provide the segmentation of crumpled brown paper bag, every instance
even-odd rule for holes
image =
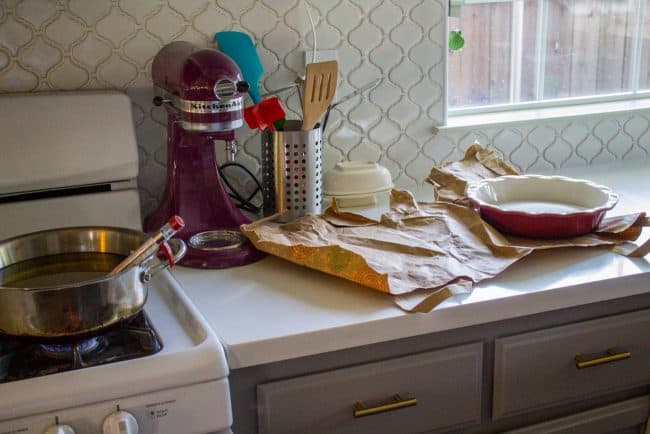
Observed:
[[[496,275],[537,248],[549,248],[563,246],[616,244],[637,239],[642,224],[647,223],[644,215],[637,215],[611,222],[606,220],[603,227],[612,232],[562,240],[541,241],[506,237],[481,219],[475,211],[465,205],[464,188],[468,181],[517,172],[493,153],[475,145],[468,150],[463,160],[432,171],[429,179],[436,187],[436,203],[417,203],[410,192],[395,190],[391,193],[391,208],[377,221],[338,209],[335,202],[322,216],[309,215],[289,224],[255,223],[241,226],[242,231],[258,249],[298,264],[347,279],[394,296],[395,303],[408,312],[427,312],[450,296],[470,292],[473,284]]]
[[[512,166],[499,157],[495,152],[486,149],[475,143],[468,148],[462,160],[450,163],[440,168],[433,167],[426,181],[434,186],[434,200],[443,201],[469,206],[469,201],[465,195],[465,190],[468,184],[488,178],[505,175],[515,175],[519,172]]]
[[[282,225],[265,224],[257,227],[250,225],[241,228],[257,248],[299,264],[342,277],[393,295],[402,294],[423,288],[438,288],[463,277],[476,282],[495,275],[521,257],[529,253],[532,249],[509,246],[501,234],[483,222],[472,209],[449,203],[430,203],[423,211],[409,192],[394,190],[392,194],[392,211],[383,215],[380,222],[365,226],[344,225],[343,215],[338,215],[337,226],[330,221],[331,210],[324,216],[307,216],[294,222]]]

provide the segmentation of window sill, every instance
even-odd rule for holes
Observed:
[[[437,128],[438,131],[448,131],[456,129],[497,126],[505,124],[509,125],[525,123],[536,121],[560,119],[565,120],[585,118],[621,113],[640,112],[650,110],[650,98],[622,101],[573,105],[569,106],[514,110],[495,113],[490,113],[449,116],[447,125]]]

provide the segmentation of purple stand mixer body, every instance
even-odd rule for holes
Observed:
[[[214,141],[223,141],[227,144],[236,144],[234,130],[243,124],[243,95],[240,90],[243,80],[238,67],[228,56],[214,49],[199,49],[186,42],[174,42],[163,47],[154,60],[152,70],[156,96],[154,103],[164,105],[168,113],[168,128],[167,183],[163,198],[158,208],[145,220],[144,229],[148,231],[156,230],[173,215],[180,215],[187,225],[177,236],[187,242],[188,252],[180,265],[207,268],[224,268],[242,265],[258,260],[264,256],[239,232],[239,226],[250,222],[231,200],[224,187],[218,172],[214,146]]]

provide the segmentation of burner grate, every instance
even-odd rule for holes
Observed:
[[[13,355],[13,351],[11,351],[7,345],[0,341],[0,383],[8,376],[9,364]]]
[[[107,364],[146,356],[157,353],[162,349],[163,343],[143,311],[133,318],[93,338],[62,344],[23,342],[0,335],[0,384],[3,383]]]

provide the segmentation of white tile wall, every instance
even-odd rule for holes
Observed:
[[[437,135],[433,141],[424,145],[423,151],[431,160],[438,161],[456,160],[463,155],[465,148],[475,140],[488,144],[521,170],[530,172],[568,167],[597,165],[623,159],[642,160],[648,159],[650,154],[650,114],[647,110],[643,112],[593,115],[578,119],[564,120],[558,119],[525,123],[509,126],[451,129]]]
[[[339,97],[380,76],[383,80],[375,89],[335,110],[330,120],[325,156],[327,168],[342,159],[371,159],[389,167],[398,185],[406,187],[422,183],[431,166],[456,158],[475,137],[495,148],[523,170],[574,165],[582,165],[622,158],[648,158],[650,137],[650,117],[640,114],[572,123],[553,122],[495,129],[456,130],[433,137],[432,126],[441,124],[443,118],[445,53],[445,0],[309,0],[316,18],[318,49],[337,49],[341,68]],[[287,85],[303,67],[303,51],[312,47],[312,37],[303,0],[0,0],[0,92],[82,89],[121,89],[132,97],[141,162],[140,184],[145,212],[151,210],[162,193],[165,173],[165,117],[162,110],[151,105],[150,63],[160,47],[171,40],[187,40],[203,46],[210,45],[215,31],[237,29],[252,34],[266,70],[261,86],[268,90]],[[237,158],[253,170],[259,170],[259,136],[243,128],[238,134],[245,150]],[[299,115],[299,100],[294,93],[283,99],[291,118]]]

